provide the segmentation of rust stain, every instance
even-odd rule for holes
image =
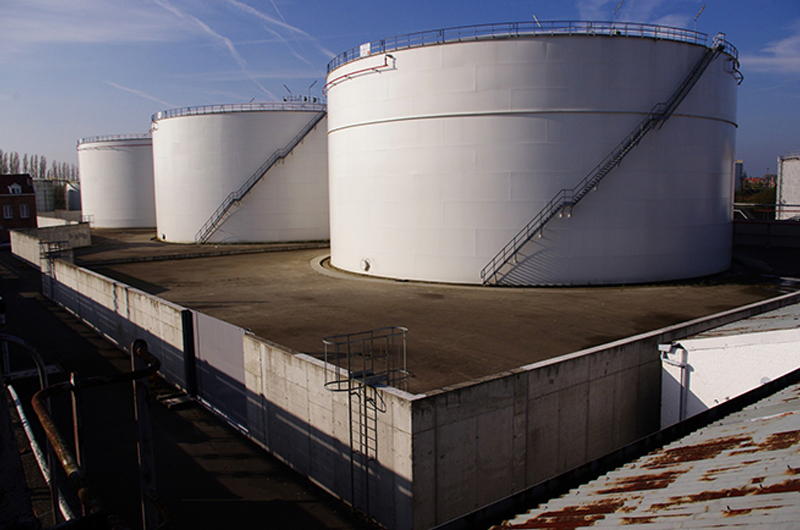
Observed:
[[[614,513],[622,507],[625,501],[621,499],[609,499],[577,506],[570,506],[561,510],[544,512],[531,519],[521,523],[513,524],[508,521],[498,528],[502,529],[547,529],[574,530],[581,527],[588,527],[601,520],[608,514]]]
[[[793,492],[800,492],[800,479],[791,479],[768,486],[763,486],[759,481],[758,487],[750,486],[745,486],[738,488],[731,488],[714,491],[707,491],[692,495],[671,497],[669,503],[662,503],[654,504],[647,510],[650,512],[657,512],[675,506],[698,502],[703,502],[726,498],[733,498],[751,495],[775,494]]]
[[[744,515],[750,514],[753,510],[754,509],[729,509],[724,512],[724,516],[729,517],[739,516]]]
[[[621,525],[644,524],[650,524],[654,522],[655,518],[653,517],[626,517],[621,519]]]
[[[739,447],[746,443],[751,442],[752,438],[748,436],[742,436],[740,437],[730,437],[714,439],[704,443],[687,446],[676,447],[656,454],[655,457],[645,466],[652,469],[667,466],[678,463],[696,461],[710,459],[715,457],[724,451]]]
[[[783,472],[788,475],[796,475],[800,474],[800,468],[792,468],[791,466],[787,465],[787,471]]]
[[[781,450],[786,449],[800,442],[800,430],[795,430],[791,431],[786,431],[772,434],[763,442],[758,446],[762,450]]]
[[[681,471],[669,471],[658,474],[648,475],[642,475],[631,477],[627,477],[617,480],[611,484],[612,487],[598,491],[599,494],[611,494],[637,491],[661,489],[665,488],[672,483],[681,475],[689,470],[683,470]]]
[[[793,492],[800,492],[800,479],[792,479],[761,488],[756,492],[759,494],[769,494]]]
[[[755,477],[750,480],[751,484],[760,484],[764,482],[765,477]]]

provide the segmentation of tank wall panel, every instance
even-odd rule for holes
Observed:
[[[160,120],[153,134],[158,234],[160,238],[175,242],[194,242],[196,233],[230,194],[235,191],[277,150],[285,147],[317,113],[302,111],[269,111],[185,116]],[[300,239],[327,239],[327,212],[319,213],[321,203],[327,201],[326,145],[318,139],[326,129],[324,119],[283,161],[279,161],[240,204],[210,240],[218,242],[281,241]],[[262,209],[265,200],[272,206],[267,210]],[[308,218],[299,214],[305,211],[309,213]],[[265,199],[272,192],[278,194]]]
[[[148,140],[120,140],[107,142],[85,143],[80,145],[78,149],[80,172],[82,210],[84,216],[91,216],[94,227],[115,228],[156,227],[154,194],[152,141]]]
[[[342,66],[329,74],[329,156],[332,263],[343,269],[371,274],[396,278],[473,283],[480,282],[479,270],[561,189],[573,187],[595,167],[658,102],[666,101],[706,50],[703,46],[645,39],[577,36],[547,37],[450,44],[396,51],[383,68],[383,56],[367,57]],[[537,274],[537,283],[613,283],[684,277],[717,272],[729,266],[731,237],[717,243],[714,238],[730,234],[736,84],[724,54],[713,62],[664,128],[651,133],[602,183],[603,193],[585,198],[569,220],[568,234],[529,250],[552,263],[549,274]],[[379,66],[379,71],[342,78],[348,72]],[[606,257],[586,264],[586,254]],[[669,264],[650,268],[668,256]],[[566,230],[551,223],[548,230]],[[714,255],[705,247],[711,239]]]

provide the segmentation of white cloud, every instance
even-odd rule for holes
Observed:
[[[793,33],[787,37],[777,41],[770,42],[757,53],[745,54],[740,55],[740,62],[744,71],[775,73],[800,73],[800,20],[796,20],[792,26]]]
[[[112,3],[102,0],[27,0],[23,2],[0,2],[0,47],[6,48],[29,43],[98,43],[121,42],[159,41],[175,40],[180,37],[173,26],[153,8],[145,4],[135,3]]]

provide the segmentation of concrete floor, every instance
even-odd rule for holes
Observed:
[[[409,392],[425,393],[535,362],[779,295],[770,283],[737,282],[743,278],[724,276],[697,281],[656,285],[579,288],[492,288],[372,279],[336,272],[324,266],[327,249],[317,243],[291,250],[275,245],[178,245],[151,241],[155,231],[94,230],[92,248],[75,250],[76,262],[168,300],[251,330],[255,334],[303,353],[321,356],[324,337],[388,326],[408,327]]]

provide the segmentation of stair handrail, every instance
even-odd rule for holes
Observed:
[[[286,157],[327,114],[326,110],[322,110],[296,135],[290,141],[287,145],[274,151],[270,157],[235,191],[230,193],[197,232],[195,236],[195,243],[205,243],[218,227],[219,223],[232,206],[243,199],[269,170],[280,160]]]
[[[482,283],[487,284],[507,262],[556,215],[565,208],[572,208],[616,166],[620,164],[623,159],[655,125],[665,122],[689,93],[709,64],[721,53],[726,50],[725,38],[718,35],[714,39],[713,45],[706,50],[703,56],[696,64],[681,84],[666,102],[657,103],[621,142],[574,187],[561,189],[554,196],[490,261],[480,272]]]

